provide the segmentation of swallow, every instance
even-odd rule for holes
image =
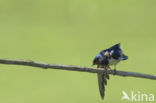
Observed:
[[[96,65],[98,66],[96,67],[101,69],[102,68],[106,70],[110,69],[110,66],[113,65],[114,65],[114,73],[116,73],[116,65],[121,61],[129,59],[127,58],[129,57],[125,55],[120,47],[120,43],[119,43],[115,45],[114,45],[111,47],[107,49],[103,50],[97,55],[96,56],[93,60],[92,65]],[[97,74],[98,78],[98,82],[100,94],[102,99],[104,99],[105,93],[105,87],[107,84],[107,79],[109,79],[109,75],[106,73],[99,73]]]

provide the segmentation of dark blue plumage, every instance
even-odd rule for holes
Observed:
[[[95,57],[93,61],[93,65],[103,65],[104,66],[115,65],[122,60],[124,60],[128,59],[128,56],[125,56],[120,48],[120,44],[117,44],[107,49],[103,50]]]
[[[120,46],[120,44],[117,44],[107,49],[103,50],[95,57],[93,61],[93,65],[97,65],[98,68],[102,68],[107,70],[108,69],[110,65],[114,65],[114,72],[116,72],[116,64],[123,60],[127,60],[128,58],[128,56],[124,55],[124,54],[121,49]],[[104,98],[105,93],[104,95],[105,88],[106,83],[107,85],[107,80],[105,79],[109,79],[109,75],[107,74],[102,73],[98,73],[98,81],[100,94],[103,100]]]

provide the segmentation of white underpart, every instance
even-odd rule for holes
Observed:
[[[115,65],[120,62],[120,59],[117,60],[111,57],[109,60],[109,65]]]

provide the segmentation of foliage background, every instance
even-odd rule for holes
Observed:
[[[155,46],[156,42],[156,1],[154,0],[111,0],[0,0],[0,58],[13,59],[21,59],[32,60],[51,63],[87,66],[91,66],[93,57],[100,51],[120,42],[125,54],[129,55],[129,60],[120,63],[117,67],[118,70],[132,71],[150,74],[156,74],[156,60],[155,56],[156,48]],[[110,79],[106,88],[106,94],[104,102],[100,99],[97,82],[97,76],[94,74],[68,71],[46,70],[31,67],[17,66],[0,65],[0,102],[3,103],[104,103],[111,103],[116,102],[129,103],[129,101],[121,101],[122,93],[123,90],[129,93],[133,90],[135,92],[139,91],[148,94],[152,93],[156,95],[156,85],[155,81],[143,79],[131,78],[126,78],[115,76],[111,76],[111,81]]]

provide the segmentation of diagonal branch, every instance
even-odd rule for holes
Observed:
[[[29,66],[35,67],[39,67],[43,69],[48,69],[48,68],[52,69],[63,70],[68,70],[75,71],[86,72],[95,73],[102,72],[112,74],[114,74],[114,71],[112,70],[104,70],[97,68],[99,69],[86,67],[75,66],[67,65],[57,64],[53,64],[43,63],[32,61],[14,60],[0,59],[0,64],[18,65]],[[116,74],[114,75],[121,76],[126,76],[133,77],[142,78],[156,80],[156,75],[152,75],[139,73],[133,72],[120,71],[116,71]]]

